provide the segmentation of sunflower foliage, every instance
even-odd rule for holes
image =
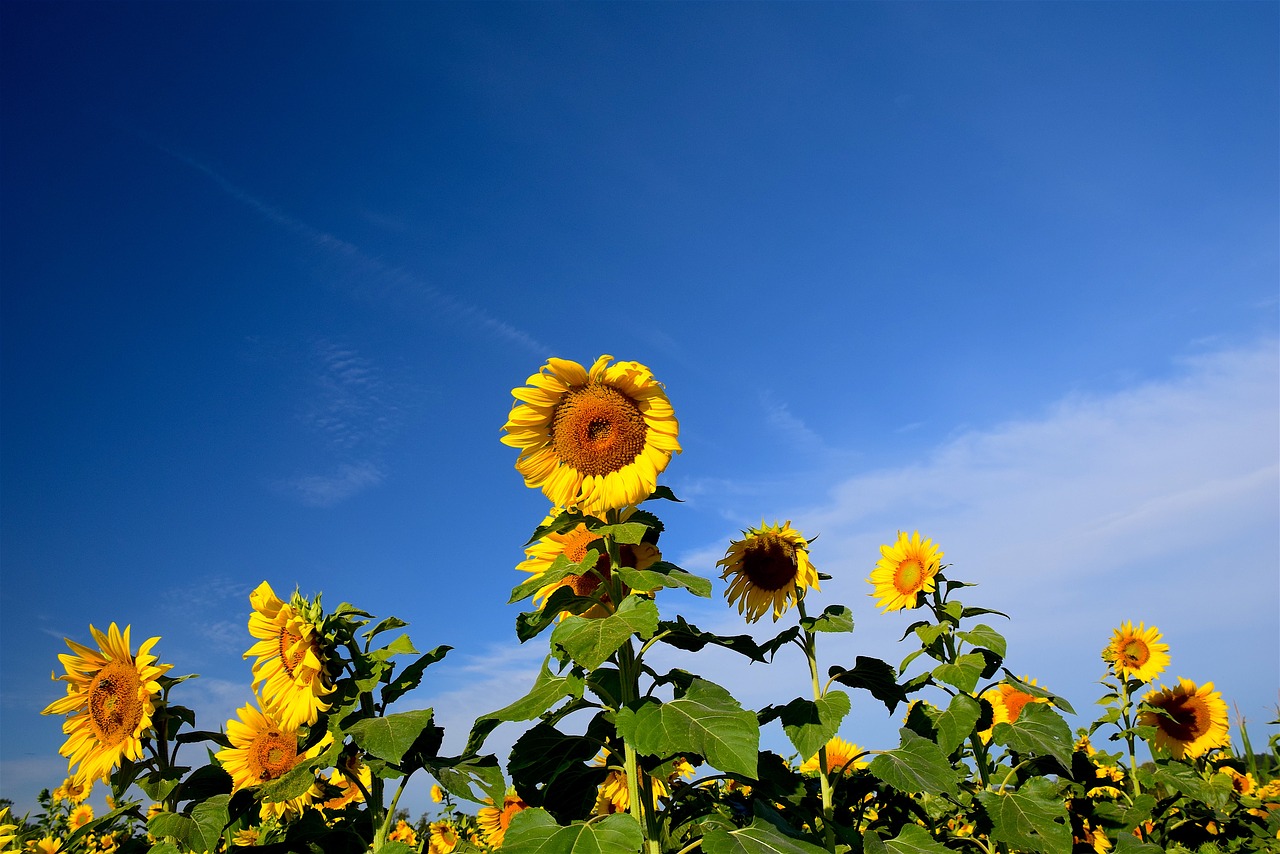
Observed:
[[[441,756],[443,734],[432,709],[412,708],[427,673],[452,647],[418,650],[399,617],[377,617],[348,602],[327,611],[319,595],[279,598],[265,581],[249,597],[246,645],[253,700],[217,729],[197,729],[195,711],[170,698],[190,676],[172,677],[152,637],[134,649],[129,628],[89,629],[97,647],[70,640],[61,660],[66,693],[44,710],[62,717],[69,777],[55,790],[42,792],[35,817],[0,812],[0,851],[153,852],[300,851],[453,854],[909,854],[1024,852],[1280,852],[1280,734],[1256,754],[1241,720],[1239,752],[1230,740],[1225,702],[1211,682],[1159,681],[1173,657],[1156,627],[1125,622],[1105,644],[1098,717],[1073,729],[1073,705],[1029,675],[1012,672],[1001,612],[973,602],[974,585],[954,577],[939,544],[904,531],[868,560],[870,595],[886,619],[907,618],[897,663],[860,653],[823,667],[820,647],[855,630],[850,606],[818,603],[822,582],[808,539],[790,520],[753,526],[729,543],[716,568],[728,603],[754,631],[727,635],[702,629],[677,612],[681,603],[712,596],[713,580],[675,565],[662,555],[663,511],[679,499],[658,480],[680,448],[678,420],[664,389],[646,366],[602,356],[590,366],[553,358],[516,390],[503,442],[520,450],[516,469],[551,505],[528,539],[508,606],[517,606],[516,639],[546,646],[541,669],[521,697],[474,720],[461,755]],[[664,646],[693,661],[710,650],[730,652],[759,668],[796,667],[809,676],[809,691],[750,710],[700,667],[662,669],[654,664]],[[859,731],[852,700],[861,691],[900,721],[896,743],[862,747],[845,739]],[[409,779],[427,777],[440,811],[411,823],[399,804]],[[505,723],[522,728],[505,762],[483,751],[493,731]],[[109,788],[109,810],[97,818],[83,801],[100,782]],[[789,745],[785,755],[762,745],[762,728],[777,725]]]

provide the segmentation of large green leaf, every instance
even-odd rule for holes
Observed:
[[[851,610],[847,606],[841,605],[833,605],[827,607],[822,614],[816,617],[806,617],[801,619],[800,624],[806,631],[839,633],[853,631],[854,627]]]
[[[944,663],[935,668],[932,672],[933,677],[939,681],[954,686],[964,692],[973,692],[982,673],[986,666],[986,660],[981,654],[972,653],[958,656],[953,663]]]
[[[977,648],[986,648],[1002,657],[1006,655],[1006,640],[1001,634],[991,627],[985,624],[979,624],[970,630],[957,632],[957,637]]]
[[[382,717],[357,721],[347,728],[347,732],[363,750],[376,757],[396,765],[413,745],[419,734],[432,722],[433,714],[431,708],[396,713]]]
[[[937,732],[937,743],[943,754],[949,756],[972,732],[981,712],[980,702],[966,694],[957,694],[952,699],[947,709],[938,714],[933,722]]]
[[[909,729],[903,728],[899,730],[901,741],[900,748],[879,754],[870,762],[869,772],[882,781],[904,793],[948,794],[956,791],[959,775],[936,744],[917,735]]]
[[[705,854],[825,854],[825,849],[806,841],[785,835],[768,822],[756,817],[750,826],[728,831],[719,826],[709,828],[702,839],[702,847]]]
[[[1012,723],[996,724],[993,731],[993,740],[1020,753],[1054,757],[1065,769],[1071,769],[1071,755],[1074,744],[1070,727],[1062,717],[1047,704],[1029,702],[1022,709],[1017,719]]]
[[[539,723],[526,732],[514,743],[508,763],[508,771],[518,794],[529,805],[544,808],[559,820],[568,820],[590,814],[598,793],[598,788],[608,773],[605,768],[585,764],[600,752],[600,734],[588,732],[588,736],[566,735],[547,723]]]
[[[577,664],[587,670],[593,670],[601,665],[635,633],[644,638],[651,637],[658,627],[659,613],[656,604],[648,598],[632,595],[625,598],[613,614],[600,618],[573,616],[564,619],[551,634],[551,646],[560,648]]]
[[[683,588],[700,597],[707,598],[711,595],[712,584],[709,579],[688,572],[670,563],[660,561],[643,570],[620,567],[617,576],[634,591],[648,593],[664,588]]]
[[[784,731],[803,759],[811,757],[835,735],[841,722],[850,710],[851,704],[848,695],[839,691],[831,690],[819,701],[798,698],[781,707],[770,707],[762,710],[757,717],[761,725],[780,717]]]
[[[635,710],[624,708],[618,712],[615,722],[617,732],[641,753],[662,756],[690,753],[703,756],[714,767],[720,771],[752,778],[756,777],[759,740],[759,726],[755,714],[743,708],[723,687],[699,678],[693,678],[683,696],[666,703],[651,699]]]
[[[455,796],[470,801],[479,802],[486,797],[493,803],[501,803],[506,789],[506,782],[501,768],[493,755],[487,755],[434,760],[425,765],[445,789]],[[483,794],[478,797],[473,786],[478,786]]]
[[[1005,843],[1012,849],[1047,854],[1070,854],[1072,847],[1072,835],[1064,802],[1051,791],[1053,783],[1043,777],[1035,781],[1047,785],[1041,786],[1029,785],[1018,791],[1002,793],[991,791],[980,792],[978,796],[993,825],[992,840]]]
[[[896,672],[892,666],[881,660],[864,656],[856,656],[855,667],[851,670],[833,666],[829,672],[829,676],[839,683],[848,687],[861,688],[868,691],[877,699],[885,704],[891,714],[899,702],[906,702],[906,691],[896,682]]]
[[[884,841],[883,845],[890,854],[951,854],[951,850],[939,843],[923,828],[913,824],[906,824],[902,829],[898,836],[891,840]]]
[[[639,824],[628,814],[617,814],[589,823],[575,822],[568,826],[560,826],[544,809],[530,808],[519,812],[513,817],[504,837],[502,848],[503,854],[635,854],[640,851],[643,839]]]
[[[562,580],[567,576],[585,574],[595,567],[603,551],[603,543],[601,547],[589,549],[580,563],[574,563],[563,553],[559,554],[546,569],[530,577],[512,589],[508,604],[518,602],[546,587]]]
[[[229,812],[230,795],[216,795],[195,805],[190,812],[193,825],[186,841],[194,851],[214,851],[224,828],[230,823]]]
[[[465,752],[469,754],[477,753],[487,737],[499,723],[532,720],[540,716],[565,697],[582,697],[585,679],[577,669],[562,677],[550,671],[548,658],[543,661],[541,669],[529,693],[505,707],[477,718],[472,726]]]

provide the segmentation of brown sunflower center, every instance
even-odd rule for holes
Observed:
[[[556,409],[550,429],[552,444],[560,461],[585,475],[607,475],[621,470],[632,462],[643,452],[648,428],[643,415],[634,400],[613,387],[599,383],[569,390]]]
[[[776,591],[794,584],[798,573],[798,567],[795,544],[769,531],[757,535],[753,542],[744,549],[741,561],[743,573],[753,586],[766,591]]]
[[[99,742],[105,745],[117,745],[135,732],[141,722],[144,707],[139,696],[141,685],[137,670],[132,661],[116,660],[109,663],[100,670],[90,684],[87,706],[89,719]]]
[[[894,572],[893,582],[897,591],[904,594],[916,593],[920,590],[923,583],[925,572],[924,566],[918,558],[909,557],[900,561]]]
[[[287,628],[281,628],[278,641],[281,664],[287,675],[291,678],[296,678],[295,670],[305,657],[308,648],[307,644],[302,643],[302,636],[291,631]]]
[[[297,750],[296,737],[289,733],[284,733],[273,728],[259,734],[249,748],[249,768],[259,780],[264,781],[277,779],[291,769],[296,764]]]
[[[1144,642],[1136,638],[1131,638],[1124,643],[1120,654],[1124,664],[1131,667],[1140,667],[1146,663],[1150,656],[1149,649]]]
[[[1034,699],[1031,695],[1013,688],[1008,689],[1010,690],[1005,691],[1003,699],[1010,721],[1016,721],[1024,707]]]
[[[1159,708],[1168,714],[1168,717],[1161,715],[1154,716],[1156,725],[1170,737],[1180,742],[1189,743],[1204,735],[1209,729],[1209,711],[1205,703],[1195,696],[1175,696],[1159,704]]]

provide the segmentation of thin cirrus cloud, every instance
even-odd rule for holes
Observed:
[[[424,301],[431,307],[433,316],[449,320],[451,325],[461,325],[514,344],[531,353],[542,356],[551,349],[525,331],[491,314],[479,306],[460,299],[400,268],[391,266],[370,255],[355,244],[315,227],[267,202],[232,182],[208,164],[159,142],[142,132],[133,129],[133,134],[158,150],[183,163],[210,179],[227,195],[250,208],[269,221],[295,235],[329,256],[356,266],[360,272],[361,294],[367,293],[366,283],[377,282],[390,292],[412,296]]]
[[[277,491],[293,497],[308,506],[320,508],[331,507],[369,488],[379,484],[385,479],[385,473],[381,467],[370,461],[353,463],[342,463],[329,473],[308,475],[275,481]]]

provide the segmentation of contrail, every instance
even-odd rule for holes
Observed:
[[[355,245],[332,234],[322,231],[262,200],[229,180],[207,164],[163,144],[134,129],[134,134],[150,145],[201,173],[218,185],[226,194],[256,211],[263,217],[324,251],[359,265],[368,273],[395,287],[409,290],[431,302],[443,314],[463,321],[522,347],[540,357],[552,352],[551,348],[524,331],[492,315],[483,308],[459,299],[426,282],[414,274],[392,267],[369,255]]]

